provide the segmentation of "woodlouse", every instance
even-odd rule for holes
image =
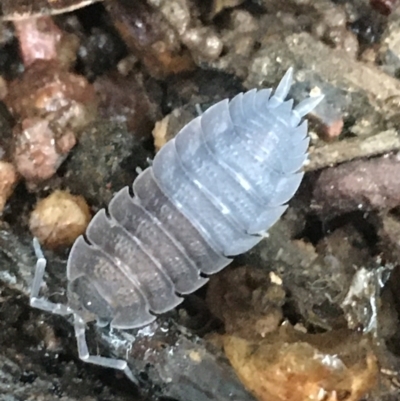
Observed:
[[[38,258],[31,294],[31,306],[62,315],[73,314],[79,355],[84,361],[123,370],[133,380],[133,376],[124,360],[89,355],[85,337],[85,322],[96,320],[119,329],[137,328],[152,322],[158,314],[171,310],[182,301],[181,295],[191,293],[206,283],[208,275],[218,272],[231,262],[230,257],[245,252],[258,243],[287,208],[286,204],[300,185],[303,173],[299,172],[306,158],[309,141],[307,134],[307,120],[300,124],[302,118],[320,102],[322,96],[305,99],[293,109],[293,100],[284,101],[292,83],[292,69],[288,69],[271,98],[272,89],[253,90],[219,102],[188,124],[157,153],[152,165],[140,174],[133,183],[133,196],[127,186],[118,192],[108,206],[108,212],[103,209],[96,214],[87,228],[86,235],[78,237],[71,250],[67,263],[68,291],[68,305],[55,304],[39,296],[46,264],[37,240],[33,243]]]

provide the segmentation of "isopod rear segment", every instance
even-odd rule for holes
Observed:
[[[306,99],[293,108],[293,100],[285,101],[292,82],[292,69],[288,69],[273,95],[271,89],[253,90],[216,104],[188,124],[157,153],[152,165],[137,177],[131,188],[125,187],[115,195],[107,209],[100,210],[91,221],[84,236],[78,237],[71,250],[67,265],[68,289],[68,305],[56,304],[39,295],[46,264],[38,242],[33,243],[38,259],[31,292],[31,306],[62,315],[73,314],[79,354],[84,361],[123,370],[134,381],[134,377],[124,360],[89,355],[85,337],[85,324],[90,321],[105,322],[118,329],[130,329],[144,326],[154,321],[157,315],[171,310],[183,300],[182,296],[191,293],[206,283],[208,275],[216,273],[228,265],[234,256],[247,251],[256,245],[287,208],[287,203],[299,187],[303,174],[299,171],[306,159],[309,140],[307,136],[307,122],[300,120],[321,101],[322,96]]]

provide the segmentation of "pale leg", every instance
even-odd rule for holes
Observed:
[[[202,108],[201,108],[200,104],[196,103],[195,107],[197,115],[200,116],[203,114]]]
[[[79,358],[85,362],[116,369],[123,371],[131,381],[138,385],[138,381],[134,377],[125,360],[90,355],[88,349],[85,336],[85,323],[80,316],[75,313],[69,306],[58,303],[54,303],[43,297],[39,297],[39,292],[44,281],[43,278],[47,262],[44,256],[37,238],[34,238],[33,243],[34,249],[37,259],[34,278],[32,284],[30,298],[30,305],[35,308],[50,312],[54,314],[63,315],[74,314],[74,326],[77,343]]]
[[[85,333],[86,330],[85,323],[79,315],[74,314],[74,324],[75,334],[77,341],[78,351],[80,359],[86,362],[101,366],[120,370],[124,372],[128,378],[136,384],[139,385],[138,381],[136,380],[128,366],[127,362],[124,360],[90,355],[89,352],[86,340]]]
[[[34,238],[33,241],[34,250],[37,258],[34,277],[31,288],[30,300],[30,304],[32,307],[60,315],[68,315],[73,313],[73,310],[66,305],[58,303],[54,303],[50,301],[44,297],[39,297],[39,293],[42,285],[45,279],[43,279],[47,262],[44,256],[37,238]]]

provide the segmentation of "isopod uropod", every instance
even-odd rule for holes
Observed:
[[[104,208],[94,216],[85,234],[76,240],[70,252],[67,265],[68,289],[68,305],[56,304],[39,295],[46,263],[36,239],[33,244],[38,259],[29,302],[34,307],[62,315],[73,314],[79,357],[84,361],[122,370],[135,382],[125,360],[89,355],[85,337],[85,323],[96,320],[119,329],[137,328],[149,324],[160,314],[175,308],[183,299],[182,295],[193,292],[207,282],[207,276],[218,272],[231,262],[231,257],[247,251],[257,244],[287,208],[287,203],[299,187],[303,174],[299,171],[306,159],[309,140],[307,133],[307,121],[300,120],[321,101],[322,96],[308,98],[293,108],[293,100],[285,101],[292,82],[292,69],[288,69],[271,98],[272,89],[253,90],[237,95],[230,101],[226,99],[219,102],[189,123],[157,153],[152,165],[140,174],[133,183],[133,196],[127,186],[118,192],[111,201],[106,212]]]

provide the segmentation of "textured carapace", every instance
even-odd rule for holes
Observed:
[[[230,257],[245,252],[255,246],[286,209],[286,204],[298,189],[303,173],[299,172],[307,156],[308,140],[306,120],[300,124],[301,118],[318,104],[322,97],[308,98],[293,108],[293,100],[284,101],[290,88],[292,73],[290,68],[271,97],[271,89],[253,90],[216,104],[184,127],[175,138],[168,142],[155,157],[153,165],[141,173],[133,183],[133,195],[127,186],[116,194],[109,205],[108,212],[100,209],[87,228],[86,237],[79,237],[72,248],[68,262],[69,296],[77,310],[84,309],[103,321],[108,321],[116,328],[136,328],[147,324],[155,319],[155,315],[171,310],[182,301],[181,295],[191,293],[207,282],[207,275],[218,272],[231,262]]]

